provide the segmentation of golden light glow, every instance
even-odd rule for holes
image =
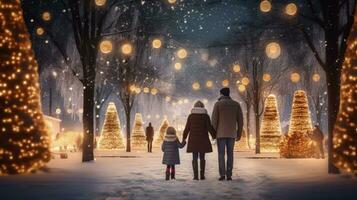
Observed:
[[[235,73],[239,73],[241,70],[241,68],[239,64],[234,64],[233,66],[233,70]]]
[[[281,49],[280,45],[276,42],[273,42],[269,43],[266,47],[266,54],[269,58],[274,59],[278,58],[281,54]]]
[[[42,27],[38,27],[36,30],[36,34],[40,36],[44,34],[45,31],[44,30]]]
[[[171,97],[170,96],[166,96],[165,100],[166,102],[170,102],[171,101]]]
[[[212,88],[213,86],[213,81],[209,80],[207,81],[206,82],[206,87],[208,88]]]
[[[173,4],[175,4],[177,0],[168,0],[168,3]]]
[[[200,84],[198,82],[194,82],[192,85],[192,89],[195,90],[199,90],[200,88]]]
[[[174,65],[175,70],[178,71],[182,69],[182,64],[178,62],[177,61]]]
[[[242,84],[241,84],[238,86],[238,90],[241,92],[245,92],[246,90],[246,86]]]
[[[112,52],[113,46],[111,41],[109,40],[103,40],[102,42],[101,40],[100,46],[100,50],[102,53],[107,54],[111,52]]]
[[[301,78],[300,75],[301,74],[294,72],[296,73],[292,73],[290,76],[291,81],[294,83],[295,83],[299,82]]]
[[[320,79],[320,75],[316,73],[317,74],[313,74],[312,78],[314,82],[318,82]]]
[[[309,108],[307,96],[304,90],[300,90],[295,91],[293,101],[289,127],[288,135],[285,136],[280,144],[280,154],[282,157],[295,158],[308,158],[314,155],[314,148],[311,144],[311,138],[306,133],[312,131],[312,125]]]
[[[292,3],[288,3],[290,4],[286,5],[285,9],[285,13],[288,15],[292,16],[296,15],[298,9],[296,5],[297,4]]]
[[[146,143],[147,143],[144,130],[143,123],[142,115],[140,113],[136,113],[134,119],[133,129],[131,135],[131,145],[132,149],[141,150],[146,147]]]
[[[149,93],[150,91],[151,90],[147,87],[144,87],[143,92],[145,93]]]
[[[23,11],[21,7],[21,1],[1,1],[0,10],[0,50],[1,54],[0,71],[0,119],[0,139],[1,143],[0,148],[0,175],[28,173],[40,169],[51,159],[49,130],[48,131],[41,108],[40,87],[37,63],[35,59],[35,54],[32,49],[31,42],[23,17]]]
[[[183,49],[179,49],[177,52],[177,54],[178,58],[182,59],[186,58],[188,54],[186,50],[182,48]]]
[[[42,13],[42,19],[45,21],[50,21],[51,19],[51,13],[47,11],[46,11]]]
[[[262,120],[261,125],[260,133],[261,141],[260,145],[262,153],[263,152],[279,152],[279,144],[281,135],[281,131],[280,120],[278,109],[276,97],[275,95],[269,95],[266,100],[264,106],[265,106]]]
[[[263,81],[267,82],[271,80],[271,75],[267,73],[266,73],[264,74],[263,75]]]
[[[224,87],[228,87],[229,85],[229,81],[230,80],[226,79],[222,81],[221,85]]]
[[[115,105],[114,102],[110,102],[107,109],[102,129],[101,135],[98,142],[98,148],[101,149],[124,149],[124,140],[121,131],[120,121],[119,119],[117,110]]]
[[[132,44],[130,43],[126,43],[122,45],[121,48],[121,52],[125,55],[130,55],[132,53],[133,49]]]
[[[141,92],[141,88],[137,87],[135,89],[135,93],[138,94],[142,93]]]
[[[152,47],[156,49],[161,48],[162,44],[162,41],[159,39],[154,39],[152,42]]]
[[[60,108],[56,108],[55,112],[57,115],[61,114],[61,109]]]
[[[158,89],[156,88],[152,88],[151,90],[151,94],[154,95],[156,95],[158,93]]]
[[[271,1],[266,0],[262,0],[260,4],[260,8],[261,12],[267,12],[271,11],[272,6],[270,2]]]
[[[250,81],[248,77],[243,77],[241,82],[242,82],[243,85],[247,86],[248,85]]]
[[[129,89],[131,92],[135,92],[136,88],[136,86],[134,85],[130,85]]]
[[[98,6],[104,6],[106,4],[106,0],[95,0],[95,4]]]

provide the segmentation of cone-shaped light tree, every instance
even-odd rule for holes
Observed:
[[[293,158],[305,158],[312,157],[314,153],[314,148],[311,144],[311,139],[307,136],[308,132],[312,130],[312,127],[310,114],[307,97],[305,91],[301,90],[297,90],[294,94],[292,109],[290,120],[289,132],[288,135],[284,136],[280,144],[280,154],[282,157]]]
[[[277,103],[275,95],[269,95],[266,100],[265,105],[261,128],[261,151],[264,152],[278,152],[279,150],[279,144],[281,136],[281,132],[280,119],[277,107]]]
[[[19,0],[0,0],[0,103],[0,175],[25,173],[42,167],[50,159],[49,144],[49,139],[45,128],[45,124],[40,106],[40,93],[37,70],[38,68],[31,45],[30,38],[23,19],[23,15],[20,2]]]
[[[123,138],[121,132],[121,128],[116,107],[114,103],[110,102],[108,106],[107,111],[105,115],[105,118],[102,130],[102,133],[99,140],[99,149],[122,149],[126,146],[124,146]]]
[[[164,139],[166,132],[167,128],[169,127],[169,123],[167,119],[164,119],[162,122],[162,123],[159,129],[159,133],[155,141],[155,146],[160,147],[161,147],[161,145]]]
[[[131,135],[131,147],[134,149],[139,149],[145,147],[146,143],[146,139],[144,131],[143,124],[142,116],[140,113],[136,113],[134,119],[133,131]]]
[[[339,168],[350,173],[354,173],[357,177],[357,133],[356,129],[357,115],[357,67],[356,69],[357,57],[356,53],[357,51],[357,15],[356,15],[352,31],[350,34],[345,60],[342,70],[341,85],[341,97],[340,108],[336,124],[335,125],[333,143],[334,141],[333,158],[334,164]]]

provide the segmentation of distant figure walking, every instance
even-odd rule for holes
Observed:
[[[320,158],[324,159],[324,153],[323,146],[324,136],[318,125],[315,125],[314,129],[312,133],[311,138],[315,143],[316,144],[316,148],[317,158],[318,158],[322,157]]]
[[[188,117],[186,125],[183,134],[183,141],[187,141],[186,140],[189,135],[187,150],[188,153],[192,153],[193,157],[192,164],[194,177],[193,180],[199,180],[198,175],[198,156],[200,159],[200,179],[203,180],[205,179],[205,163],[206,165],[205,157],[205,153],[209,153],[212,152],[212,148],[208,133],[208,131],[215,140],[216,136],[216,133],[211,123],[209,115],[208,116],[207,111],[204,107],[204,105],[201,101],[197,101],[194,105],[194,108],[192,108],[191,113]]]
[[[175,179],[175,165],[181,164],[180,163],[179,148],[183,148],[185,146],[185,142],[184,140],[181,144],[176,135],[176,130],[172,127],[168,127],[164,140],[162,144],[162,151],[164,152],[163,159],[162,163],[166,165],[167,166],[166,171],[166,180],[170,180],[170,173],[171,175],[171,179]]]
[[[147,149],[150,154],[152,151],[152,146],[154,135],[154,130],[151,123],[149,123],[149,125],[146,129],[145,133],[146,133]]]
[[[220,96],[219,101],[215,103],[212,115],[212,124],[217,133],[217,146],[218,150],[219,172],[220,176],[219,180],[223,181],[226,177],[228,181],[232,180],[233,160],[234,146],[235,140],[239,140],[242,134],[243,124],[243,114],[239,103],[231,99],[230,94],[230,88],[222,88],[220,91]],[[227,167],[225,164],[225,151],[227,151]]]

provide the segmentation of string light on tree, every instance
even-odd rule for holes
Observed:
[[[268,82],[271,80],[271,75],[267,73],[266,73],[264,74],[263,75],[263,81]]]
[[[269,58],[274,59],[278,58],[281,54],[281,49],[280,45],[276,42],[273,42],[269,43],[266,47],[266,54]]]
[[[293,102],[290,120],[289,130],[288,135],[284,136],[282,141],[280,144],[280,154],[282,157],[295,158],[306,158],[314,156],[314,148],[311,144],[312,142],[308,135],[308,133],[312,130],[312,126],[307,96],[304,90],[297,90],[294,94]]]
[[[175,70],[178,71],[182,69],[182,64],[178,62],[177,61],[174,65]]]
[[[98,6],[104,6],[106,4],[106,0],[95,0],[95,4]]]
[[[137,87],[135,89],[135,93],[138,94],[142,93],[141,92],[141,88]]]
[[[111,41],[107,40],[103,40],[102,42],[101,40],[100,47],[100,51],[105,54],[107,54],[111,52],[112,52],[113,46]]]
[[[99,149],[123,149],[125,148],[123,139],[121,131],[120,121],[119,119],[117,110],[115,104],[112,102],[110,102],[107,109],[105,116],[104,124],[103,124],[101,136],[100,136],[98,144]]]
[[[299,73],[294,72],[294,74],[293,72],[290,76],[291,81],[294,83],[295,83],[299,82],[301,78]]]
[[[235,73],[239,73],[241,70],[241,66],[238,64],[234,64],[233,66],[233,70]]]
[[[133,49],[132,44],[130,43],[124,43],[121,47],[121,52],[125,55],[130,55],[132,53]]]
[[[316,82],[320,81],[320,75],[316,73],[317,74],[313,74],[312,79],[315,83]]]
[[[246,90],[246,86],[242,84],[241,84],[238,86],[238,90],[241,92],[245,92]]]
[[[44,33],[45,32],[43,28],[42,27],[38,27],[37,29],[36,27],[36,34],[40,36],[42,36]]]
[[[269,0],[262,0],[260,4],[260,11],[262,12],[266,12],[264,13],[271,11],[272,6]]]
[[[150,91],[151,90],[147,87],[144,87],[143,92],[145,93],[149,93]]]
[[[206,82],[206,87],[208,88],[212,88],[213,86],[213,81],[209,80],[207,81]]]
[[[228,87],[229,85],[229,81],[230,80],[226,79],[222,81],[221,85],[224,87]]]
[[[297,4],[291,3],[290,3],[286,5],[285,9],[285,13],[290,16],[292,16],[296,15],[298,9],[296,5]]]
[[[161,147],[162,143],[164,140],[167,128],[169,127],[169,123],[167,119],[163,119],[162,123],[161,124],[159,129],[159,133],[156,139],[155,140],[155,146],[157,147]]]
[[[265,106],[262,120],[261,125],[261,131],[260,135],[261,137],[261,144],[260,142],[262,152],[279,152],[279,144],[281,136],[281,130],[279,113],[278,111],[276,97],[275,95],[269,95],[266,100],[265,102]]]
[[[250,81],[248,77],[243,77],[241,82],[242,82],[243,85],[247,86],[248,85]]]
[[[177,54],[178,58],[182,59],[186,58],[188,54],[186,50],[182,48],[183,49],[179,49],[177,52]]]
[[[340,105],[340,109],[338,114],[336,123],[334,127],[333,150],[333,161],[336,167],[346,172],[353,174],[357,177],[357,137],[356,133],[357,111],[357,69],[356,65],[357,61],[357,15],[355,15],[353,27],[348,40],[347,45],[347,50],[345,56],[345,60],[342,68],[341,77],[341,87],[340,94],[341,98]]]
[[[175,4],[177,0],[168,0],[168,3],[173,4]]]
[[[155,96],[158,92],[158,89],[156,88],[152,88],[151,90],[151,94]]]
[[[152,42],[152,47],[156,49],[157,49],[161,48],[162,44],[161,40],[159,39],[154,39]]]
[[[0,50],[1,54],[0,71],[0,134],[0,176],[10,174],[18,174],[31,172],[43,167],[50,160],[49,139],[41,109],[40,90],[39,85],[38,68],[34,53],[31,47],[31,41],[23,17],[23,13],[20,1],[1,1],[0,12]]]
[[[135,92],[136,88],[136,86],[134,85],[130,85],[129,89],[131,92]]]
[[[192,85],[192,89],[195,90],[199,90],[200,88],[200,84],[198,82],[194,82]]]
[[[131,145],[133,149],[140,149],[146,146],[146,139],[144,131],[143,124],[142,116],[140,113],[136,113],[134,119],[134,123],[132,132],[131,137]]]
[[[46,11],[42,13],[42,19],[45,21],[50,21],[51,19],[51,13],[47,11]]]

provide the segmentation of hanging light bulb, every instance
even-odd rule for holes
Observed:
[[[157,49],[161,48],[162,44],[161,40],[159,39],[154,39],[152,42],[152,47],[156,49]]]
[[[261,0],[260,7],[261,12],[266,12],[264,13],[271,11],[272,6],[270,2],[271,1],[265,0],[263,0],[262,2]]]

